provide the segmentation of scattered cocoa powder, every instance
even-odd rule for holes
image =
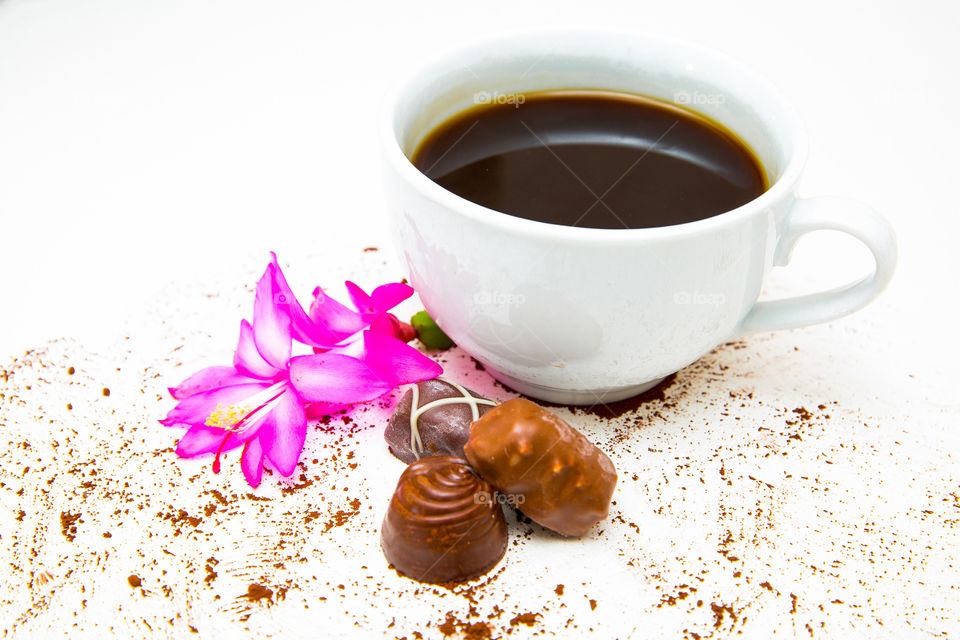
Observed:
[[[239,597],[246,598],[251,602],[258,602],[263,599],[265,599],[272,604],[273,600],[273,590],[257,583],[251,583],[248,587],[247,593]]]
[[[732,623],[736,623],[738,616],[738,611],[734,609],[731,605],[720,604],[711,601],[710,605],[714,615],[714,627],[718,629],[724,624],[725,617],[729,617]]]
[[[207,575],[204,578],[204,582],[208,584],[212,583],[216,579],[218,575],[214,568],[219,562],[215,557],[211,557],[206,560],[205,569]]]
[[[60,521],[62,534],[68,541],[73,542],[77,533],[77,523],[82,522],[81,515],[63,511],[60,515]]]
[[[328,521],[324,525],[323,531],[326,532],[335,527],[342,526],[359,513],[361,504],[359,498],[353,498],[349,504],[351,509],[345,510],[340,510],[334,513]]]
[[[488,623],[481,621],[463,621],[459,619],[453,611],[448,611],[446,615],[445,621],[437,626],[438,630],[442,633],[444,637],[449,637],[459,632],[460,636],[468,640],[488,640],[492,638],[492,629]]]
[[[541,615],[542,614],[529,612],[518,614],[510,620],[510,626],[517,626],[521,624],[528,626],[533,626]]]

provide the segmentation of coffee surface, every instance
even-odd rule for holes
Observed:
[[[612,229],[658,227],[695,221],[729,211],[756,198],[766,190],[765,173],[751,151],[734,135],[705,117],[665,102],[631,94],[602,91],[557,91],[514,96],[473,107],[444,122],[425,137],[412,156],[412,163],[434,182],[470,201],[510,215],[559,225]]]

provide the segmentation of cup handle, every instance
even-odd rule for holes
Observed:
[[[886,219],[869,207],[856,201],[840,197],[818,197],[797,200],[788,215],[785,228],[777,246],[774,259],[775,266],[785,266],[789,262],[792,251],[800,237],[809,232],[819,230],[834,230],[847,233],[863,242],[874,255],[875,267],[872,272],[849,284],[823,292],[771,301],[756,302],[741,324],[739,334],[743,335],[756,332],[799,327],[829,321],[852,313],[867,305],[881,293],[892,278],[897,262],[897,245],[894,231]]]

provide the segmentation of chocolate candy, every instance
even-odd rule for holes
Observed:
[[[440,455],[463,456],[463,446],[470,436],[470,425],[497,403],[479,396],[461,385],[438,378],[415,384],[403,397],[391,417],[384,436],[392,455],[407,463],[411,463],[423,456]]]
[[[564,535],[577,536],[585,534],[592,525],[606,517],[616,482],[616,472],[611,460],[585,437],[557,416],[527,400],[518,398],[506,402],[490,410],[472,425],[470,438],[465,447],[466,458],[480,476],[513,499],[527,516],[542,525]]]
[[[471,470],[465,459],[452,456],[434,456],[425,458],[410,465],[401,476],[383,522],[381,533],[381,545],[387,559],[398,572],[421,582],[436,583],[465,581],[487,572],[503,557],[507,544],[507,528],[505,518],[494,489]]]

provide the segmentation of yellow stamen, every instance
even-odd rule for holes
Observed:
[[[251,411],[250,407],[233,405],[225,408],[219,403],[216,408],[205,421],[206,426],[221,428],[229,428],[235,425]]]

